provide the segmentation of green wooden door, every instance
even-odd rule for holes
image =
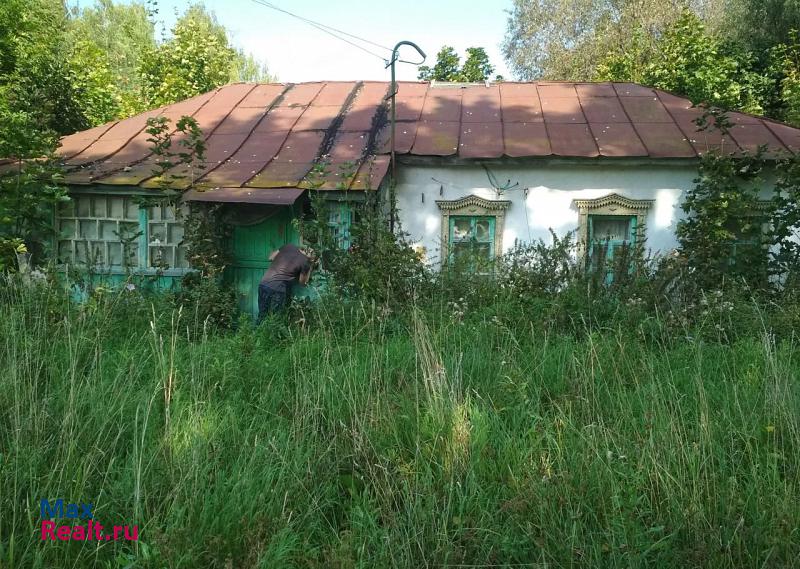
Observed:
[[[291,207],[279,207],[274,213],[259,223],[248,225],[238,225],[234,227],[231,246],[233,261],[227,272],[226,277],[236,293],[240,310],[254,316],[258,314],[258,285],[264,273],[270,265],[269,254],[287,243],[299,244],[299,237],[292,223],[293,215]]]

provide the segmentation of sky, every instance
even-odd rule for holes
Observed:
[[[296,14],[391,48],[399,41],[408,40],[417,43],[427,55],[426,63],[432,66],[442,45],[452,45],[463,58],[467,47],[484,47],[498,74],[511,78],[502,58],[500,47],[506,28],[507,14],[513,0],[408,0],[404,2],[373,0],[267,0],[272,4]],[[298,82],[316,80],[389,80],[389,72],[381,58],[363,52],[296,19],[259,4],[259,0],[205,0],[205,4],[228,30],[233,43],[267,64],[271,73],[281,82]],[[169,29],[174,22],[176,10],[182,12],[189,4],[188,0],[159,0],[160,17]],[[397,64],[397,79],[416,80],[417,68],[408,64]],[[416,55],[412,48],[403,48],[400,56],[413,61]],[[388,57],[389,51],[370,45],[364,46],[384,58]],[[85,7],[93,4],[93,0],[70,0],[69,5]]]

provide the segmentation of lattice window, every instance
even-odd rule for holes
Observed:
[[[169,204],[153,205],[147,209],[148,268],[176,268],[180,269],[189,267],[186,252],[186,248],[183,242],[183,224],[182,219],[185,213],[180,211],[173,205]]]
[[[60,205],[57,218],[57,259],[59,263],[120,269],[139,266],[137,235],[140,231],[138,204],[130,197],[82,195],[74,195],[71,200]]]
[[[589,214],[588,219],[588,256],[590,267],[594,270],[606,269],[607,273],[607,280],[613,280],[613,269],[616,260],[628,258],[637,241],[637,216],[622,216],[595,215]]]
[[[477,265],[486,265],[495,258],[495,228],[496,218],[487,216],[450,216],[450,234],[449,239],[451,259],[455,262],[464,262]]]
[[[489,200],[473,195],[469,195],[453,201],[437,200],[437,204],[442,213],[442,228],[441,237],[443,262],[457,260],[468,255],[476,261],[482,260],[491,261],[495,256],[502,253],[502,237],[506,210],[510,205],[510,201],[500,200]],[[473,265],[478,270],[477,263]]]
[[[585,259],[592,261],[592,257],[597,255],[598,247],[601,241],[611,246],[610,253],[614,255],[614,247],[618,251],[623,247],[633,244],[644,237],[645,223],[648,211],[654,202],[650,200],[636,200],[615,194],[610,194],[600,198],[574,201],[579,211],[579,237],[578,242]]]

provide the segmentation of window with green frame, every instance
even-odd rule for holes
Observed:
[[[496,221],[493,216],[449,216],[449,258],[452,263],[465,263],[471,266],[477,266],[486,265],[493,261],[495,256],[495,229]]]
[[[162,204],[141,209],[135,196],[120,196],[85,194],[72,194],[70,201],[61,203],[56,213],[56,227],[57,231],[56,254],[58,263],[101,268],[116,272],[127,270],[148,270],[157,268],[184,271],[189,267],[183,242],[183,225],[174,206]]]
[[[607,281],[613,279],[613,273],[615,257],[619,260],[619,256],[629,251],[631,247],[635,245],[637,232],[637,216],[633,215],[588,215],[588,248],[587,253],[590,269],[595,270],[606,270]]]
[[[764,227],[765,221],[763,216],[758,215],[754,215],[739,219],[732,219],[726,224],[726,228],[734,237],[731,246],[731,250],[728,262],[731,265],[737,264],[737,260],[754,261],[761,258],[764,249],[763,238]]]
[[[328,214],[328,226],[330,227],[332,235],[339,249],[348,250],[351,245],[351,227],[354,220],[355,213],[349,203],[343,202],[336,202],[329,205]]]

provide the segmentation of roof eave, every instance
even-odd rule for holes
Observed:
[[[697,157],[659,158],[647,157],[572,157],[550,156],[480,158],[463,158],[455,156],[432,156],[402,155],[397,157],[398,165],[419,166],[473,166],[484,165],[507,166],[535,166],[539,167],[553,165],[612,166],[696,166],[701,159]]]

